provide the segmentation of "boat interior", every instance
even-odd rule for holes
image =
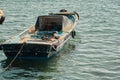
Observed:
[[[70,20],[66,17],[61,15],[62,16],[58,15],[46,15],[48,16],[44,15],[46,16],[39,16],[37,19],[35,26],[30,27],[27,31],[24,32],[26,35],[23,35],[23,33],[21,35],[23,36],[19,36],[19,40],[20,38],[19,42],[21,43],[26,42],[30,42],[28,41],[32,42],[36,42],[38,39],[38,42],[47,42],[45,41],[50,42],[52,42],[59,39],[59,40],[63,40],[68,33],[70,33],[67,31],[71,31],[70,30],[73,25],[72,21]],[[28,32],[27,34],[25,33]]]
[[[36,41],[38,39],[42,41],[46,41],[51,42],[52,40],[52,42],[59,38],[63,38],[61,36],[63,35],[62,30],[63,17],[61,16],[57,16],[59,15],[55,16],[57,15],[53,16],[39,16],[36,22],[35,26],[31,27],[28,31],[28,33],[31,35],[27,35],[22,38],[21,38],[20,42],[32,41]]]

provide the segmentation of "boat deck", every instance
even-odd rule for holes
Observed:
[[[58,38],[56,38],[53,36],[47,36],[50,38],[46,38],[42,39],[41,36],[42,35],[36,35],[35,32],[31,34],[31,33],[28,32],[28,34],[19,39],[19,43],[25,43],[23,42],[29,43],[33,43],[42,44],[51,45],[55,43],[57,43],[62,40],[64,40],[64,39],[67,34],[66,32],[59,33],[57,34]]]

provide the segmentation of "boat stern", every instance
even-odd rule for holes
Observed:
[[[25,43],[21,44],[3,44],[2,47],[3,51],[8,58],[10,57],[14,57],[18,54],[19,54],[18,57],[25,58],[49,58],[50,57],[49,54],[51,53],[51,49],[52,50],[50,45],[36,44],[30,44]]]

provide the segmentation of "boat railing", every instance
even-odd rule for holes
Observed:
[[[19,38],[23,37],[27,32],[28,34],[28,31],[31,27],[27,29],[26,29],[22,32],[18,34],[17,35],[10,38],[11,39],[16,38],[20,37]]]

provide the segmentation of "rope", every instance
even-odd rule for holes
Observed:
[[[55,50],[57,50],[54,46],[53,44],[52,48]]]
[[[16,59],[22,50],[24,45],[26,44],[24,42],[20,49],[16,55],[11,61],[8,66],[4,69],[4,71],[0,73],[1,74],[8,70],[13,63]]]

